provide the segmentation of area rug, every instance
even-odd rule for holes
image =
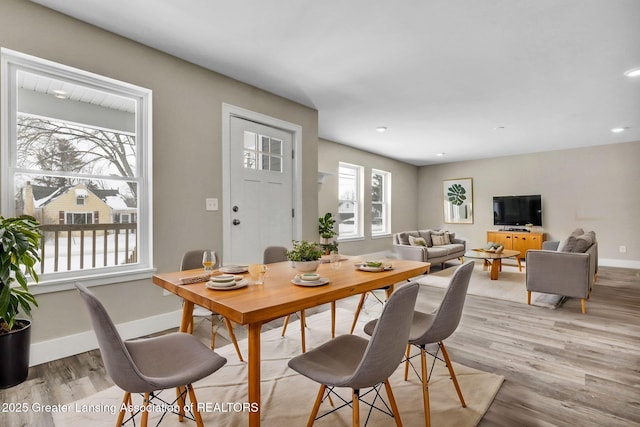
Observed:
[[[498,280],[491,280],[489,271],[483,270],[483,265],[481,261],[477,261],[475,266],[468,289],[468,294],[479,296],[510,301],[527,304],[526,278],[525,267],[524,265],[521,273],[516,265],[503,265],[502,271],[499,274]],[[458,266],[455,266],[423,276],[417,280],[420,284],[425,285],[443,288],[448,287],[451,277]],[[563,296],[534,292],[533,291],[531,300],[532,305],[554,309],[562,305],[565,300]]]
[[[290,358],[300,353],[299,323],[293,321],[285,337],[281,337],[281,329],[274,329],[263,333],[261,344],[262,402],[261,417],[263,426],[270,427],[306,425],[319,385],[288,368],[287,363]],[[472,427],[477,425],[491,404],[503,381],[503,377],[454,363],[454,367],[467,404],[467,408],[462,408],[445,366],[437,361],[429,384],[432,422],[434,426]],[[205,425],[220,427],[248,425],[247,405],[247,364],[239,361],[231,345],[219,348],[217,352],[227,358],[228,363],[216,373],[195,384],[197,398],[204,409],[202,413]],[[53,414],[55,425],[60,427],[111,426],[115,423],[123,392],[115,386],[87,398],[67,405],[68,411]],[[390,380],[404,426],[423,425],[423,414],[420,382],[412,371],[408,382],[403,380],[403,368],[401,365]],[[307,348],[312,348],[330,339],[330,319],[328,311],[307,317]],[[316,426],[351,426],[351,409],[347,407],[316,421]],[[348,333],[354,312],[337,308],[337,334]],[[368,424],[373,427],[395,425],[393,419],[382,413],[373,412]],[[175,415],[169,413],[162,422],[161,426],[175,426],[196,425],[192,422],[179,423]],[[375,307],[361,314],[356,331],[361,331],[365,322],[376,316]],[[366,405],[361,405],[361,419],[363,424],[367,414]],[[168,400],[176,395],[174,389],[162,393]],[[247,354],[246,340],[241,340],[240,344],[243,354]],[[329,403],[323,403],[320,412],[330,409]],[[350,394],[350,390],[339,391],[346,399]],[[150,413],[150,420],[159,418],[160,414]]]

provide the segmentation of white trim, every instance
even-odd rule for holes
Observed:
[[[230,117],[237,117],[286,131],[292,134],[294,157],[293,180],[293,204],[296,214],[293,221],[293,240],[300,240],[302,235],[302,126],[229,104],[223,102],[222,107],[222,186],[223,194],[222,198],[223,234],[223,254],[230,254],[231,228],[230,191],[231,185],[230,178]]]
[[[598,258],[598,266],[613,267],[625,268],[636,269],[640,269],[640,260],[630,260],[612,259],[608,259]]]
[[[31,345],[29,366],[33,366],[71,356],[98,348],[97,338],[94,332],[91,330],[75,334],[61,337],[46,341],[38,342]],[[122,338],[127,339],[135,338],[167,330],[173,328],[179,323],[181,316],[181,310],[167,313],[120,324],[116,326]]]

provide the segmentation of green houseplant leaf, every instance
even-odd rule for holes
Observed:
[[[305,240],[300,241],[293,241],[293,248],[287,252],[287,258],[291,261],[299,262],[304,261],[314,261],[319,260],[322,256],[323,251],[322,251],[317,243],[313,242],[309,242]]]
[[[40,258],[38,251],[41,237],[38,221],[33,217],[24,215],[16,218],[8,218],[0,217],[0,333],[7,333],[13,329],[17,315],[21,312],[30,317],[32,306],[38,306],[35,297],[29,292],[28,283],[29,276],[37,283],[39,278],[35,267]]]
[[[334,230],[335,220],[330,212],[327,212],[324,216],[319,218],[319,223],[318,230],[321,237],[327,239],[329,239],[339,234]]]

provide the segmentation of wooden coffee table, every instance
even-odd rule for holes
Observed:
[[[491,280],[498,280],[499,273],[502,269],[502,259],[509,258],[514,258],[516,259],[519,271],[522,271],[522,267],[520,259],[520,251],[506,249],[499,253],[494,252],[481,249],[474,249],[465,253],[463,257],[475,259],[482,259],[484,262],[484,270],[490,269],[490,276]]]

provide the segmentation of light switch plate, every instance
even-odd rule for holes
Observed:
[[[218,199],[216,198],[206,198],[205,201],[206,210],[209,211],[217,211],[218,209]]]

